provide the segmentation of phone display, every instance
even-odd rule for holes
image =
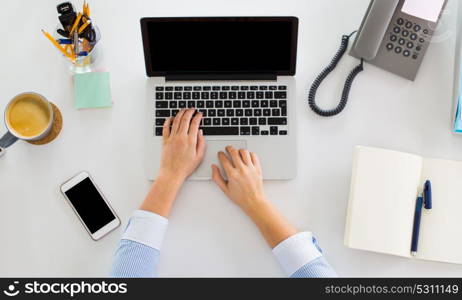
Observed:
[[[87,172],[82,172],[64,184],[61,188],[62,192],[66,197],[93,239],[98,239],[119,225],[120,222],[116,215],[96,186]]]

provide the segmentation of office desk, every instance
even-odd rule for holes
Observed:
[[[145,74],[139,20],[143,16],[294,15],[300,18],[297,79],[297,96],[299,136],[299,171],[296,180],[284,182],[266,182],[266,190],[270,201],[300,229],[314,231],[328,259],[341,276],[462,276],[462,266],[411,260],[349,249],[342,245],[354,145],[361,144],[417,153],[424,156],[462,160],[462,137],[451,135],[450,128],[454,63],[454,46],[456,3],[451,0],[434,43],[430,48],[416,81],[410,82],[368,65],[355,82],[347,109],[338,117],[326,119],[318,117],[306,108],[307,90],[317,74],[328,63],[339,46],[341,35],[358,28],[369,1],[315,0],[216,0],[122,1],[100,0],[90,2],[93,17],[101,31],[105,66],[110,70],[114,105],[111,109],[77,110],[73,108],[73,86],[67,63],[40,33],[41,28],[52,31],[57,22],[56,1],[4,0],[0,12],[0,26],[2,33],[0,80],[0,107],[2,111],[13,96],[24,91],[37,91],[57,104],[63,113],[64,127],[58,139],[47,146],[34,146],[18,141],[0,161],[0,225],[1,229],[0,276],[105,276],[110,268],[112,256],[123,228],[133,210],[139,206],[150,185],[144,174],[144,146]],[[159,272],[160,276],[284,276],[254,224],[210,182],[187,182],[182,190],[174,207],[162,253]],[[58,190],[60,184],[81,170],[89,171],[122,219],[122,227],[97,243],[91,240]],[[346,56],[319,92],[318,97],[323,106],[333,105],[339,99],[345,78],[357,61]]]

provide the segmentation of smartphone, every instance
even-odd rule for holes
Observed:
[[[116,228],[121,224],[120,220],[91,177],[87,172],[83,171],[61,185],[60,189],[64,196],[67,200],[83,225],[93,240],[98,240]]]

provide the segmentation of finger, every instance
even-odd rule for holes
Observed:
[[[203,135],[203,130],[199,130],[197,140],[196,152],[198,157],[202,160],[204,156],[206,147],[205,137]]]
[[[245,149],[240,149],[239,152],[241,158],[243,162],[247,165],[252,165],[252,163],[249,151]]]
[[[171,130],[171,134],[177,134],[178,131],[180,127],[182,117],[186,110],[187,109],[181,109],[177,114],[173,122],[173,125]]]
[[[232,146],[228,146],[227,145],[226,150],[229,154],[231,158],[232,164],[233,162],[234,167],[242,167],[244,164],[240,156],[238,151],[233,147]]]
[[[192,138],[196,139],[198,137],[198,133],[200,125],[202,118],[202,113],[197,113],[192,120],[191,123],[189,130],[189,134]]]
[[[218,166],[212,164],[212,179],[219,187],[226,195],[228,191],[227,184],[220,171]]]
[[[178,133],[183,134],[188,134],[189,126],[190,128],[191,119],[195,111],[195,109],[187,109],[182,118],[180,127]]]
[[[250,154],[253,165],[261,172],[262,168],[261,170],[261,165],[258,157],[255,153],[251,152]]]
[[[222,165],[225,172],[228,177],[228,179],[231,172],[232,172],[234,168],[231,162],[228,158],[224,152],[220,151],[218,154],[218,157],[221,164]]]
[[[171,117],[166,119],[163,125],[163,136],[164,142],[170,135],[170,126],[172,122],[172,118]]]

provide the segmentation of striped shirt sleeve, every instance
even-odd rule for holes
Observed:
[[[125,230],[115,254],[112,269],[110,275],[114,277],[124,278],[129,277],[156,277],[156,269],[159,259],[161,246],[168,224],[168,220],[162,216],[146,211],[138,210],[133,213]]]
[[[307,277],[337,277],[336,273],[322,255],[322,252],[316,241],[316,240],[310,232],[300,232],[283,241],[273,249],[273,253],[284,271],[287,275],[294,278]]]

